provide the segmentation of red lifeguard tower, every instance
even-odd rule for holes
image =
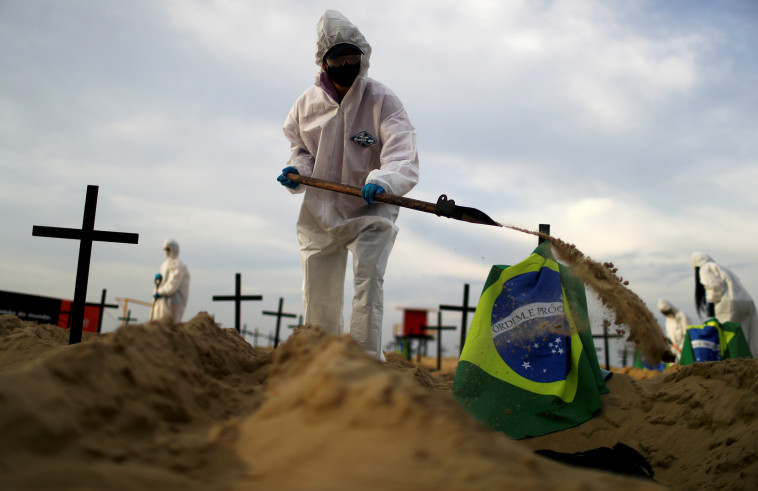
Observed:
[[[435,309],[403,307],[399,307],[403,312],[403,324],[394,324],[394,335],[399,344],[403,347],[403,352],[407,359],[411,360],[411,343],[413,339],[418,339],[417,354],[420,361],[422,349],[426,347],[426,342],[435,338],[426,332],[427,318],[429,312],[434,312]]]

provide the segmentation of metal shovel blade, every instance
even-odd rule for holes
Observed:
[[[495,221],[483,212],[477,209],[455,205],[454,200],[448,200],[446,195],[442,194],[438,199],[435,209],[435,214],[442,216],[472,223],[496,226],[503,226]]]

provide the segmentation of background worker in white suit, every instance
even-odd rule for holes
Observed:
[[[174,324],[182,322],[183,314],[187,304],[189,291],[190,275],[187,266],[178,259],[179,253],[179,245],[174,239],[167,239],[163,248],[167,258],[160,268],[160,273],[155,277],[157,288],[154,296],[155,302],[152,320],[167,318]]]
[[[735,322],[740,324],[753,356],[758,356],[758,315],[754,301],[750,295],[733,272],[717,263],[709,256],[701,252],[695,252],[692,257],[692,267],[695,268],[696,288],[695,296],[698,312],[707,311],[707,303],[713,303],[715,307],[715,316],[719,322]]]
[[[673,348],[672,350],[676,357],[676,362],[679,362],[680,357],[686,334],[687,327],[690,325],[690,321],[686,314],[675,307],[671,303],[664,299],[660,299],[658,305],[659,311],[665,316],[665,328],[666,336],[671,343]]]

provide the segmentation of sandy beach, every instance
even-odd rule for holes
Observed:
[[[85,334],[82,344],[68,346],[68,332],[55,326],[28,323],[11,316],[0,316],[0,488],[7,490],[76,489],[156,490],[181,489],[660,489],[754,489],[758,477],[758,360],[736,360],[679,367],[658,375],[616,372],[608,383],[610,393],[602,396],[603,408],[592,420],[574,428],[536,438],[514,441],[481,425],[461,409],[450,393],[456,359],[447,359],[438,373],[435,358],[412,363],[392,352],[384,364],[368,358],[348,336],[330,337],[313,328],[303,328],[275,350],[251,347],[235,330],[220,328],[203,312],[186,323],[173,326],[162,323],[135,325],[105,335]],[[652,480],[566,466],[533,453],[541,448],[573,453],[622,442],[640,452],[656,471]]]

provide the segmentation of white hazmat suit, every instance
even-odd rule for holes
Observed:
[[[381,186],[387,194],[404,195],[418,183],[418,161],[415,132],[398,97],[385,86],[367,76],[371,48],[359,30],[339,12],[327,10],[317,25],[316,63],[320,66],[326,52],[336,44],[347,43],[357,46],[363,53],[359,74],[341,102],[335,99],[333,86],[324,71],[317,76],[315,84],[307,89],[295,103],[286,119],[283,130],[291,145],[291,156],[288,163],[302,175],[359,187],[369,183]],[[315,324],[331,334],[343,333],[342,315],[347,252],[353,256],[354,293],[349,333],[372,356],[382,360],[381,333],[383,314],[383,276],[397,232],[395,222],[399,210],[397,206],[376,202],[368,205],[361,198],[301,185],[290,192],[305,193],[297,225],[297,232],[304,275],[304,295],[305,323]]]
[[[179,251],[179,245],[174,239],[167,239],[164,244],[166,251],[167,259],[160,267],[161,280],[156,292],[161,296],[155,300],[153,319],[158,320],[168,316],[173,324],[182,322],[183,314],[187,304],[189,292],[190,276],[187,266],[178,259]]]
[[[665,299],[660,299],[658,303],[658,307],[660,311],[665,317],[665,330],[667,338],[670,340],[674,348],[673,351],[676,357],[677,364],[679,361],[686,334],[687,327],[692,324],[686,314],[675,307]]]
[[[715,315],[719,322],[735,322],[740,324],[750,347],[751,352],[755,357],[758,352],[758,314],[753,300],[734,273],[728,269],[716,263],[711,257],[701,252],[695,252],[692,257],[692,268],[699,268],[699,275],[700,281],[704,288],[706,301],[715,305]]]

